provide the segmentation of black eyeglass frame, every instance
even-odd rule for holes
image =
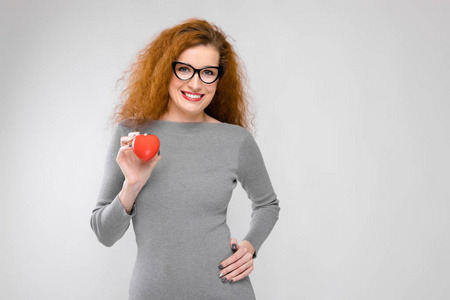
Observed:
[[[196,73],[198,73],[199,78],[203,83],[207,84],[211,84],[218,80],[221,75],[223,71],[223,67],[209,66],[199,69],[197,69],[192,66],[189,64],[178,61],[174,61],[173,63],[172,61],[172,67],[173,71],[177,78],[183,81],[187,81],[191,79],[195,76]],[[186,79],[183,79],[178,76],[175,68],[176,64],[180,64],[185,65],[193,69],[194,71],[191,77]],[[215,80],[211,82],[206,82],[202,79],[199,72],[205,69],[210,69],[212,68],[216,69],[218,70],[218,74]]]

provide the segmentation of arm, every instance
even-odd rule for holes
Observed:
[[[126,128],[119,124],[115,127],[107,150],[105,166],[103,177],[96,205],[92,212],[90,223],[92,228],[98,239],[103,245],[110,247],[124,235],[130,224],[130,220],[135,214],[135,206],[133,205],[132,209],[127,212],[121,200],[127,203],[133,202],[140,190],[138,187],[129,185],[124,176],[116,160],[117,155],[121,146],[120,137],[126,135]]]
[[[255,251],[252,258],[256,258],[259,249],[270,233],[278,219],[280,210],[279,201],[274,191],[260,150],[256,142],[250,132],[248,132],[241,143],[238,159],[238,179],[252,202],[252,218],[249,230],[244,239],[252,244]]]

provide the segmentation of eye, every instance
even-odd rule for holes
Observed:
[[[185,73],[189,72],[189,68],[184,66],[182,66],[178,68],[178,71],[184,73]]]
[[[205,76],[212,77],[216,75],[216,70],[214,69],[206,69],[202,71],[202,74]]]

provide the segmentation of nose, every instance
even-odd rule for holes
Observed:
[[[193,92],[198,91],[202,88],[202,83],[199,77],[199,73],[195,74],[194,75],[188,82],[188,86]]]

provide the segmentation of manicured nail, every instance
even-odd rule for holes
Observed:
[[[235,243],[232,244],[232,249],[235,250],[236,250],[237,247]]]
[[[229,283],[232,283],[233,281],[234,280],[230,280]]]
[[[226,277],[222,278],[222,281],[223,283],[227,281]]]
[[[219,278],[221,278],[224,274],[222,271],[219,275]]]
[[[158,157],[160,154],[160,150],[158,150]]]
[[[130,147],[132,147],[132,144],[129,144],[131,145],[127,145]]]
[[[223,269],[223,267],[221,263],[218,267],[219,269]]]

